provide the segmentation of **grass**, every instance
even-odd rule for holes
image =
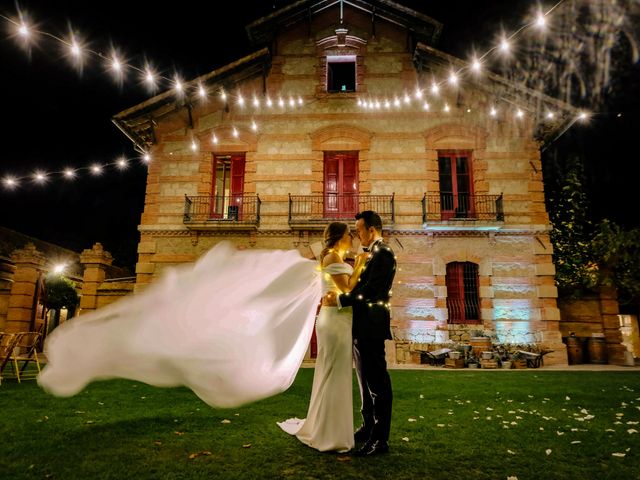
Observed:
[[[5,380],[0,388],[0,478],[115,479],[199,478],[250,479],[273,478],[296,479],[505,479],[510,476],[522,479],[640,479],[640,432],[640,387],[640,378],[634,372],[568,372],[522,371],[504,372],[421,370],[391,372],[395,395],[390,454],[365,460],[345,454],[317,453],[281,431],[274,422],[290,417],[305,416],[313,370],[301,369],[293,386],[286,393],[238,409],[218,410],[206,406],[189,389],[161,389],[134,382],[117,380],[95,383],[74,398],[60,399],[44,394],[33,381],[21,384]]]

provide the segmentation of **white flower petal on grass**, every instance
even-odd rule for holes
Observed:
[[[503,429],[509,429],[509,426],[507,425],[503,425]]]
[[[605,432],[611,432],[615,433],[615,430],[613,429],[606,429]]]
[[[513,425],[517,425],[518,423],[514,421],[513,421],[509,424]]]
[[[620,417],[624,416],[624,413],[616,413],[615,415],[618,417]]]
[[[515,414],[516,412],[512,410],[508,411],[509,414]]]
[[[518,416],[514,417],[517,419],[521,419],[524,417]]]
[[[572,441],[571,444],[579,444],[582,442],[578,440],[574,440],[576,441]]]
[[[612,456],[617,457],[624,457],[627,455],[624,453],[614,452],[616,453],[612,453]]]
[[[617,421],[613,423],[615,424],[613,425],[622,425],[623,423],[619,421]]]
[[[492,420],[492,417],[491,416],[487,416],[486,419],[487,420]]]
[[[414,418],[409,418],[408,421],[411,422],[415,422],[418,421]]]
[[[539,427],[540,432],[541,431],[544,431],[544,428],[543,427]]]
[[[489,411],[493,411],[493,408],[489,407],[486,407],[486,410]]]
[[[565,399],[567,401],[571,400],[572,399],[568,396],[566,396]]]
[[[230,424],[231,422],[231,421],[227,419],[223,419],[220,423],[225,424]]]
[[[507,480],[518,480],[518,477],[516,476],[509,476],[508,475]]]
[[[547,454],[545,455],[549,455],[553,452],[552,451],[551,449],[546,449],[545,453]]]
[[[508,448],[507,453],[508,453],[512,455],[514,455],[517,453],[513,451],[509,449]]]
[[[420,419],[424,419],[425,417],[421,415],[419,417]]]
[[[442,428],[445,427],[445,424],[437,424],[437,428],[438,427]]]
[[[636,425],[640,422],[636,421],[629,421],[628,420],[627,425]]]
[[[559,436],[564,435],[564,432],[558,431],[556,431],[557,435]]]
[[[632,434],[638,433],[639,432],[635,429],[629,429],[628,428],[627,433]]]
[[[588,414],[588,411],[587,410],[583,408],[583,409],[580,410],[580,412],[584,414]]]
[[[409,438],[407,437],[402,437],[402,440],[406,442],[409,442]]]
[[[422,394],[420,394],[420,399],[424,399],[424,395]]]

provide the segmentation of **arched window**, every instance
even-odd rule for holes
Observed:
[[[479,281],[478,278],[478,265],[471,262],[452,262],[447,264],[446,273],[448,323],[463,324],[467,324],[480,323]]]

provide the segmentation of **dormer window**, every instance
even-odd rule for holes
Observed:
[[[356,88],[356,55],[338,55],[336,56],[327,56],[327,91],[331,93],[342,92],[355,92]]]

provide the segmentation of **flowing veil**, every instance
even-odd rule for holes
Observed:
[[[237,250],[228,242],[221,242],[193,265],[171,269],[141,293],[127,297],[94,312],[71,319],[53,331],[44,344],[48,362],[38,379],[40,386],[56,396],[70,396],[79,392],[91,381],[110,378],[127,378],[162,387],[187,386],[206,403],[215,407],[233,407],[280,393],[291,385],[302,361],[312,334],[316,309],[321,296],[321,281],[317,263],[303,258],[296,250]]]

